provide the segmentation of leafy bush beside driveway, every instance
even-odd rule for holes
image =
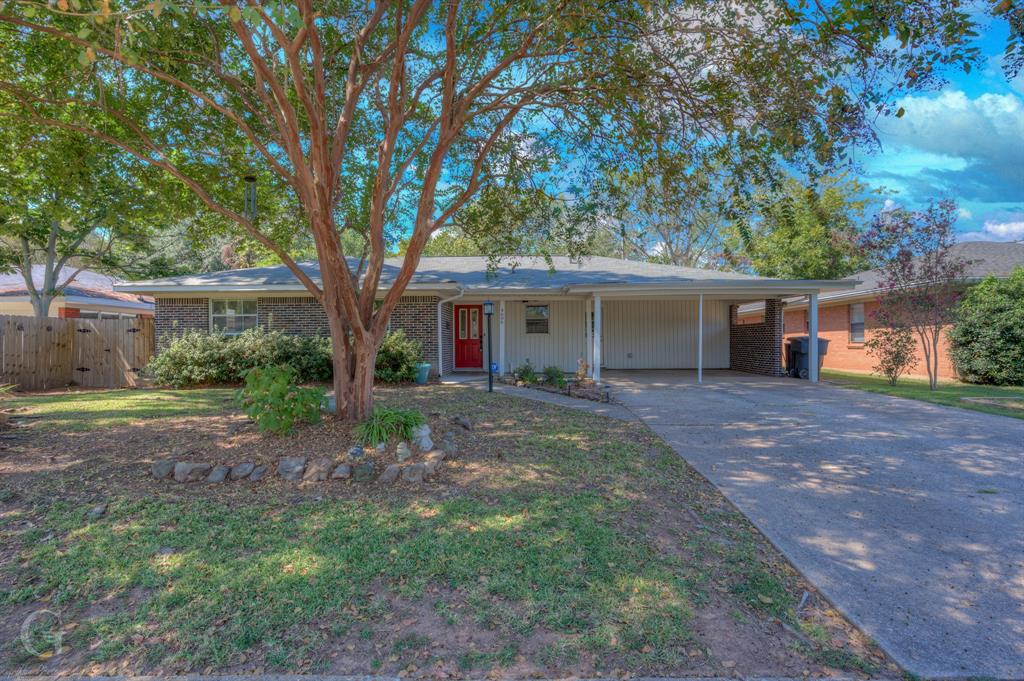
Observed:
[[[955,323],[948,333],[951,343],[951,354],[959,375],[968,382],[1004,385],[1024,385],[1024,267],[1020,267],[1007,280],[990,277],[968,290],[956,309]]]

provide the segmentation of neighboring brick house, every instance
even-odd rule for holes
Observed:
[[[573,263],[567,258],[517,260],[514,266],[489,269],[486,257],[424,258],[392,316],[390,326],[419,341],[433,374],[486,369],[487,334],[492,333],[492,361],[502,373],[528,363],[539,369],[552,365],[573,372],[582,358],[599,379],[601,369],[732,369],[776,376],[781,374],[782,297],[853,288],[855,282],[782,281],[731,273],[596,257]],[[151,295],[156,299],[156,330],[160,345],[186,331],[237,333],[256,326],[291,334],[328,335],[325,312],[285,266],[275,266],[171,278],[120,285],[120,292]],[[756,300],[768,302],[768,323],[736,325],[737,306]],[[382,279],[382,294],[402,263],[400,259],[388,259]],[[488,330],[484,302],[493,301],[494,314]],[[315,282],[320,274],[315,264],[301,265]]]
[[[73,280],[51,302],[48,316],[60,318],[110,319],[153,316],[154,306],[152,299],[140,295],[115,291],[114,286],[122,281],[98,272],[66,267],[55,277],[58,286],[73,276]],[[34,310],[22,272],[0,274],[0,315],[34,316]],[[44,266],[35,265],[32,272],[33,284],[41,289],[44,279]]]
[[[819,337],[830,340],[827,354],[823,361],[823,367],[843,371],[869,373],[877,361],[866,351],[865,342],[877,326],[875,311],[879,306],[880,276],[878,271],[870,270],[849,276],[861,282],[851,290],[821,294],[819,301]],[[967,272],[966,282],[975,282],[987,276],[1007,277],[1018,267],[1024,267],[1024,243],[969,242],[956,245],[954,249],[957,256],[971,262]],[[808,308],[803,299],[785,300],[784,338],[808,334]],[[942,334],[939,350],[939,378],[951,379],[957,376],[950,354],[946,335]],[[762,322],[764,315],[764,306],[759,303],[740,306],[737,322],[742,325]],[[910,375],[927,376],[922,349],[918,341],[918,365]]]

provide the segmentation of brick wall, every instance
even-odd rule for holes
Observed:
[[[767,299],[762,322],[739,324],[737,317],[737,306],[730,306],[730,368],[734,370],[773,376],[781,376],[781,347],[784,320],[781,299]]]
[[[265,329],[279,331],[286,334],[310,336],[314,335],[329,336],[329,329],[326,314],[317,300],[311,296],[297,296],[295,297],[262,297],[258,299],[257,306],[258,323]]]
[[[431,374],[437,375],[438,336],[436,331],[437,317],[437,305],[439,298],[435,296],[404,296],[400,301],[393,312],[390,321],[390,329],[403,329],[407,337],[417,340],[421,343],[424,361],[432,365]]]
[[[819,307],[819,337],[830,341],[827,353],[823,359],[823,367],[843,371],[870,373],[877,360],[868,354],[863,343],[851,343],[849,337],[849,307],[846,303]],[[807,310],[785,310],[785,338],[795,335],[806,335],[806,322]],[[949,354],[949,344],[944,332],[939,347],[939,378],[956,378],[956,373]],[[866,340],[871,337],[872,331],[877,325],[874,317],[879,303],[873,301],[864,302]],[[918,349],[918,364],[908,375],[926,377],[927,373],[920,341],[917,341]]]
[[[262,297],[257,300],[258,323],[264,328],[294,335],[329,335],[326,315],[318,302],[310,296],[289,297]],[[437,343],[436,320],[438,296],[405,296],[397,305],[390,321],[390,329],[404,329],[408,337],[418,340],[422,344],[424,360],[432,364],[432,373],[437,374]],[[161,345],[188,329],[209,332],[209,298],[157,298],[155,328]],[[447,334],[451,334],[451,306],[447,305]],[[446,366],[449,358],[445,356]]]
[[[173,338],[180,335],[189,330],[209,331],[209,304],[207,298],[165,298],[157,297],[155,301],[155,314],[154,327],[159,346],[164,346]]]

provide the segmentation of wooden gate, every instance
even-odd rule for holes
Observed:
[[[149,318],[95,320],[0,316],[0,382],[17,384],[22,389],[31,390],[57,388],[73,384],[89,387],[117,388],[137,386],[141,370],[153,355],[155,347],[153,320]]]

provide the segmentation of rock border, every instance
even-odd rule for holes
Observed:
[[[399,463],[388,464],[378,475],[377,463],[366,458],[366,450],[360,446],[353,446],[348,449],[342,462],[330,457],[309,458],[301,456],[288,456],[280,458],[272,470],[277,476],[285,481],[303,483],[348,480],[361,483],[374,481],[380,484],[391,484],[400,480],[405,483],[416,484],[426,481],[435,476],[446,458],[455,452],[454,434],[450,431],[443,434],[439,447],[430,438],[430,427],[425,424],[415,430],[416,448],[422,453],[420,462],[413,460],[413,450],[408,442],[400,441],[395,451]],[[205,482],[211,484],[220,484],[245,480],[256,483],[270,473],[270,466],[244,462],[229,465],[165,458],[152,462],[149,475],[160,480],[171,479],[179,483]],[[452,423],[467,430],[472,429],[472,423],[460,416],[452,418]],[[183,455],[189,452],[175,450],[172,455]],[[383,448],[379,443],[373,450],[380,452]]]

